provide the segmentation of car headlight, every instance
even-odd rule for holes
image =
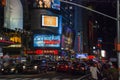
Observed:
[[[1,70],[2,71],[4,71],[3,67]]]
[[[16,68],[11,68],[11,71],[14,71],[15,69]]]
[[[38,67],[39,66],[34,66],[35,71]]]
[[[23,66],[23,69],[27,68],[25,67],[27,66]]]

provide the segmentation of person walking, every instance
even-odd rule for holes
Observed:
[[[103,76],[102,69],[102,64],[99,60],[97,63],[97,67],[99,71],[98,76],[98,80],[102,80]]]
[[[90,65],[90,70],[91,76],[93,80],[98,80],[98,73],[100,73],[97,67],[97,64],[96,63],[92,63],[91,67]]]

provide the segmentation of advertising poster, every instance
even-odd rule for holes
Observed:
[[[51,8],[56,10],[60,10],[60,1],[58,0],[34,0],[32,4],[33,6],[33,8]]]

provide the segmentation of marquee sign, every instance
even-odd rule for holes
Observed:
[[[29,54],[38,54],[36,55],[45,54],[52,54],[57,55],[58,54],[58,50],[54,49],[55,50],[49,49],[50,50],[44,49],[46,50],[40,49],[36,49],[38,50],[28,50],[24,51],[24,53]]]

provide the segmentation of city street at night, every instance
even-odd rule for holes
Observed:
[[[0,0],[0,80],[120,80],[120,0]]]

